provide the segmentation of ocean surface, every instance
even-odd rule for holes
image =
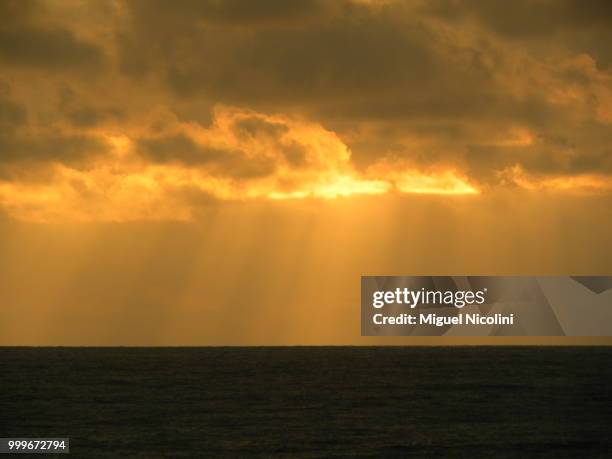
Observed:
[[[612,457],[612,348],[600,347],[284,347],[238,348],[0,348],[0,437],[70,437],[71,457],[235,457],[244,458],[401,457],[523,458],[528,457]]]

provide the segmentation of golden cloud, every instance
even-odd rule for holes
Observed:
[[[9,214],[18,219],[36,221],[70,220],[85,221],[170,220],[191,220],[198,207],[228,200],[330,198],[389,193],[393,190],[402,193],[435,194],[476,194],[479,190],[455,170],[421,171],[402,162],[382,162],[359,172],[350,161],[351,152],[336,134],[315,123],[277,115],[269,115],[232,107],[220,107],[215,109],[213,122],[210,127],[174,120],[162,128],[135,131],[122,134],[98,132],[110,147],[108,152],[91,160],[86,167],[57,163],[50,165],[50,179],[43,182],[9,181],[0,184],[0,203]]]
[[[575,194],[596,194],[612,191],[612,178],[603,174],[559,174],[543,176],[528,173],[519,165],[513,166],[499,171],[498,175],[503,182],[514,185],[527,190],[536,191],[568,192]]]

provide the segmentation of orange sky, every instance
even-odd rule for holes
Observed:
[[[359,337],[359,275],[527,274],[611,274],[612,186],[612,33],[610,2],[565,0],[504,2],[308,0],[296,2],[277,1],[4,1],[0,6],[0,156],[0,290],[4,296],[0,313],[0,344],[357,344],[387,342]]]

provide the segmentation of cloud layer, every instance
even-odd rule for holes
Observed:
[[[344,196],[398,193],[478,196],[509,187],[531,192],[609,194],[612,190],[612,14],[609,2],[545,1],[489,2],[449,1],[276,1],[249,2],[187,1],[63,2],[41,1],[2,1],[0,42],[0,207],[14,218],[43,221],[63,219],[92,220],[193,219],[203,206],[221,205],[225,202],[273,199],[327,199]]]

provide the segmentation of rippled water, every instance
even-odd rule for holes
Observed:
[[[282,348],[0,348],[0,436],[71,437],[71,456],[80,457],[521,457],[612,457],[612,348],[484,347],[290,347]]]

